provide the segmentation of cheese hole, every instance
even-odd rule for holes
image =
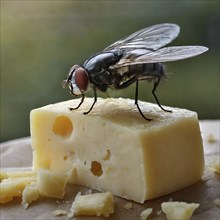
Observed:
[[[106,152],[106,153],[103,158],[105,160],[110,160],[111,154],[111,152],[108,148]]]
[[[69,159],[68,158],[68,156],[66,155],[62,158],[65,160]]]
[[[96,176],[100,177],[103,173],[102,169],[102,165],[98,162],[96,161],[92,161],[91,165],[91,169],[90,169],[92,173]]]
[[[72,157],[76,154],[74,153],[76,152],[72,151],[67,154],[63,156],[63,160],[67,160],[69,157],[72,158],[74,158]]]
[[[71,121],[68,117],[64,116],[61,116],[57,117],[54,123],[53,127],[53,131],[55,134],[65,138],[66,137],[70,136],[73,130],[73,126]]]

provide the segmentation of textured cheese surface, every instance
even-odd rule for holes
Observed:
[[[165,202],[161,204],[162,210],[165,213],[168,220],[190,220],[191,217],[193,213],[199,206],[199,204],[195,203],[175,202],[177,201],[173,202]]]
[[[33,165],[35,170],[40,168],[44,169],[48,169],[54,172],[72,172],[71,182],[103,191],[110,191],[115,195],[130,199],[141,203],[148,199],[152,199],[179,190],[192,184],[199,180],[203,172],[204,162],[203,150],[201,136],[197,117],[197,113],[188,110],[168,107],[165,108],[172,110],[172,113],[162,111],[157,105],[140,101],[139,105],[146,117],[153,119],[151,122],[147,121],[142,118],[134,104],[134,100],[126,99],[98,99],[92,111],[87,115],[82,114],[89,109],[93,101],[93,98],[86,98],[81,107],[73,111],[68,110],[77,106],[80,100],[79,99],[71,100],[50,105],[36,109],[31,112],[31,128],[32,144],[34,151],[34,158]]]
[[[35,183],[30,184],[32,185],[27,185],[23,191],[22,194],[22,204],[25,209],[27,209],[30,204],[34,201],[38,200],[39,198],[39,190],[37,188]]]
[[[68,175],[64,173],[65,174],[57,174],[57,173],[42,169],[38,169],[36,181],[36,187],[40,194],[41,195],[47,197],[58,198],[62,199],[65,193],[66,184],[68,179]]]
[[[95,215],[99,216],[104,215],[102,216],[108,217],[109,215],[114,213],[114,199],[111,193],[110,192],[107,192],[103,193],[97,193],[85,195],[82,195],[78,194],[75,199],[71,208],[71,212],[73,216],[86,215]]]
[[[144,210],[143,210],[140,215],[140,220],[147,220],[148,218],[151,214],[153,210],[152,208],[148,208]]]
[[[22,195],[22,193],[26,186],[30,185],[31,183],[35,181],[36,178],[34,177],[18,177],[14,178],[11,178],[3,179],[0,184],[0,204],[6,203],[12,200],[13,200],[14,197],[21,197]]]

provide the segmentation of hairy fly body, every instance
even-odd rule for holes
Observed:
[[[180,46],[164,47],[178,36],[180,29],[176,24],[165,23],[148,27],[132,34],[127,37],[116,42],[106,48],[102,51],[92,56],[81,65],[74,65],[70,70],[66,80],[63,83],[64,86],[68,85],[72,94],[76,96],[81,95],[81,101],[78,106],[74,108],[70,108],[70,110],[78,109],[84,100],[85,94],[89,88],[92,88],[94,92],[94,101],[90,108],[83,114],[88,114],[93,108],[97,100],[97,91],[106,92],[108,88],[119,89],[123,89],[136,82],[135,97],[135,104],[142,117],[147,120],[152,120],[145,117],[138,104],[138,83],[142,80],[153,82],[153,86],[152,93],[157,103],[163,111],[168,111],[162,107],[155,93],[156,89],[160,82],[166,75],[162,63],[167,62],[180,60],[196,56],[203,53],[209,49],[207,47],[199,46]]]

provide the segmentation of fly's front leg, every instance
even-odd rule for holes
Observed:
[[[137,78],[136,82],[135,97],[135,105],[137,106],[138,110],[142,117],[146,120],[150,121],[153,119],[150,119],[144,116],[144,115],[139,106],[138,101],[138,83],[139,83]]]
[[[96,88],[94,85],[93,89],[94,93],[94,99],[93,103],[88,111],[83,113],[85,115],[89,113],[90,113],[94,106],[97,101],[97,95]]]
[[[74,108],[69,108],[70,112],[71,111],[75,110],[79,108],[83,102],[85,97],[84,94],[83,95],[82,93],[81,100],[78,106]]]
[[[163,111],[168,112],[173,112],[170,110],[164,109],[159,102],[159,101],[155,93],[156,89],[159,84],[160,80],[160,78],[156,78],[158,79],[154,82],[154,84],[153,88],[152,93],[158,105]]]

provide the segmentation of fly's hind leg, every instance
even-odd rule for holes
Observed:
[[[170,110],[164,109],[159,102],[159,101],[155,93],[156,89],[159,84],[161,78],[159,76],[156,81],[154,83],[153,90],[152,88],[152,93],[158,105],[163,111],[168,112],[173,112]]]
[[[136,81],[135,97],[135,105],[137,106],[138,110],[142,117],[146,120],[150,121],[153,120],[146,117],[145,116],[141,110],[138,103],[138,78]]]

